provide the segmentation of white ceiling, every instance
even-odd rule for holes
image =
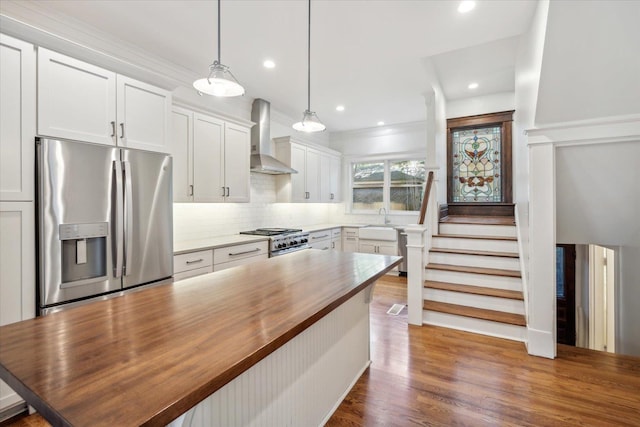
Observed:
[[[371,127],[380,121],[390,124],[425,120],[425,105],[423,95],[430,87],[423,64],[425,59],[432,58],[446,98],[450,100],[513,90],[515,55],[518,37],[528,29],[537,1],[479,1],[476,9],[464,15],[457,12],[458,1],[348,0],[313,0],[311,32],[311,109],[316,111],[331,132]],[[213,1],[99,1],[52,1],[14,1],[31,10],[17,17],[28,22],[33,11],[45,16],[63,32],[72,27],[89,36],[83,43],[91,47],[92,38],[157,61],[160,67],[179,71],[180,81],[185,84],[203,76],[217,53],[217,3]],[[222,62],[230,67],[246,90],[246,97],[268,99],[274,108],[292,117],[300,116],[306,107],[306,69],[307,2],[303,0],[222,0]],[[261,63],[268,58],[276,62],[276,69],[266,70]],[[3,0],[3,14],[11,16],[11,1]],[[481,86],[471,93],[466,86],[473,80]],[[336,112],[335,106],[345,105],[345,112]]]

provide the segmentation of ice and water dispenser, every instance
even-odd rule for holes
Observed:
[[[61,264],[62,282],[61,287],[75,286],[89,282],[93,279],[104,278],[107,274],[107,245],[108,225],[107,221],[98,223],[64,224],[59,224],[59,234],[61,242],[62,254]]]

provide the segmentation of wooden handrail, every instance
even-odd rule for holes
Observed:
[[[424,224],[426,213],[427,206],[434,175],[433,171],[430,171],[428,175],[427,183],[425,187],[425,191],[422,202],[418,224]]]

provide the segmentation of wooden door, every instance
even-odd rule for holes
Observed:
[[[575,264],[576,252],[575,245],[556,245],[556,282],[557,326],[557,342],[562,344],[575,345],[575,331],[576,327],[575,322]]]

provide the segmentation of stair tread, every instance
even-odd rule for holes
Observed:
[[[500,276],[521,278],[521,271],[501,269],[480,267],[458,266],[460,265],[445,264],[429,263],[426,267],[426,269],[439,270],[452,271],[468,273],[482,274]]]
[[[428,250],[431,252],[448,253],[455,254],[474,255],[489,256],[500,257],[519,258],[519,254],[514,252],[505,252],[491,251],[477,250],[461,249],[457,249],[439,248],[435,247]]]
[[[522,291],[517,291],[501,289],[479,286],[458,284],[445,282],[433,281],[425,281],[424,286],[426,288],[436,289],[464,293],[487,296],[518,300],[525,300]]]
[[[437,234],[432,237],[451,238],[459,238],[472,239],[495,240],[517,241],[517,237],[507,236],[497,236],[475,235],[449,234]]]
[[[515,225],[515,218],[512,216],[506,216],[502,217],[496,216],[477,216],[455,215],[449,215],[439,220],[440,223],[467,224],[490,225]]]
[[[458,305],[454,304],[431,301],[424,301],[423,309],[433,311],[468,317],[521,326],[526,326],[526,320],[523,315],[498,311]]]

